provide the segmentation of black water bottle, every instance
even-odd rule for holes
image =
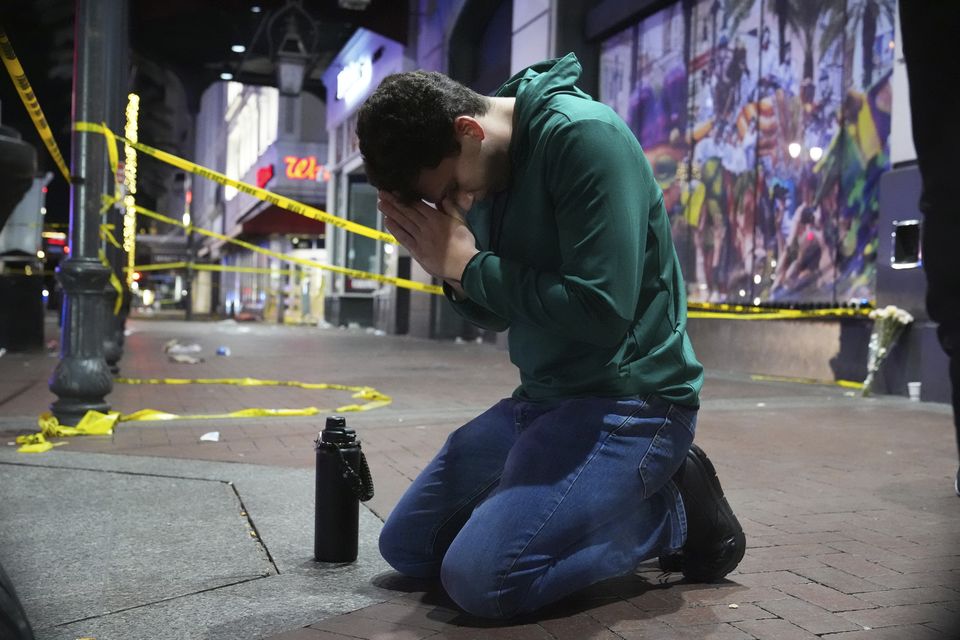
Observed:
[[[356,560],[358,552],[359,502],[369,500],[373,495],[372,480],[355,431],[346,427],[345,417],[333,416],[327,419],[324,430],[319,434],[316,444],[315,542],[314,547],[315,560],[325,562],[352,562]]]

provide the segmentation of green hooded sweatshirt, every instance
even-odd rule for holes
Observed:
[[[474,205],[467,218],[480,250],[463,272],[462,285],[469,299],[459,302],[447,295],[459,313],[478,326],[498,331],[509,329],[510,360],[520,369],[521,384],[513,396],[534,401],[589,396],[621,397],[654,393],[671,402],[696,407],[704,373],[686,332],[686,303],[683,280],[659,186],[635,136],[614,111],[575,87],[582,69],[574,54],[540,63],[519,72],[498,90],[496,96],[516,97],[513,132],[509,150],[511,173],[509,188]]]

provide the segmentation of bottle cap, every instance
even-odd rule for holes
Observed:
[[[356,434],[355,430],[347,428],[345,418],[341,416],[332,416],[327,418],[324,430],[320,434],[322,442],[337,444],[353,444],[356,440]]]

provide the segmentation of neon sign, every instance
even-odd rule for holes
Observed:
[[[366,57],[361,59],[350,62],[337,74],[337,99],[339,100],[351,97],[367,86],[368,86],[372,78],[372,61],[370,57]]]
[[[265,187],[268,182],[274,177],[274,166],[271,164],[258,168],[256,175],[256,182],[258,187],[261,188]]]
[[[288,179],[295,180],[328,181],[330,176],[329,171],[321,164],[317,160],[316,156],[307,156],[303,157],[293,156],[285,156],[283,160],[286,166],[285,174]]]

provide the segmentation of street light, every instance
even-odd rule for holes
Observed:
[[[299,95],[302,89],[305,71],[310,58],[297,29],[295,18],[291,14],[287,19],[287,29],[275,56],[275,60],[278,88],[281,95],[294,96]]]
[[[302,91],[305,80],[319,58],[317,52],[320,39],[320,33],[316,20],[303,6],[303,0],[286,0],[281,8],[266,12],[260,20],[250,44],[231,44],[231,52],[242,55],[242,59],[231,64],[231,68],[220,74],[222,80],[235,79],[239,82],[244,82],[245,63],[251,55],[259,56],[265,54],[272,63],[276,84],[280,94],[289,97],[298,97]],[[250,10],[257,15],[264,11],[260,5],[253,5]],[[259,59],[253,66],[262,69]],[[265,47],[261,38],[266,38]]]

